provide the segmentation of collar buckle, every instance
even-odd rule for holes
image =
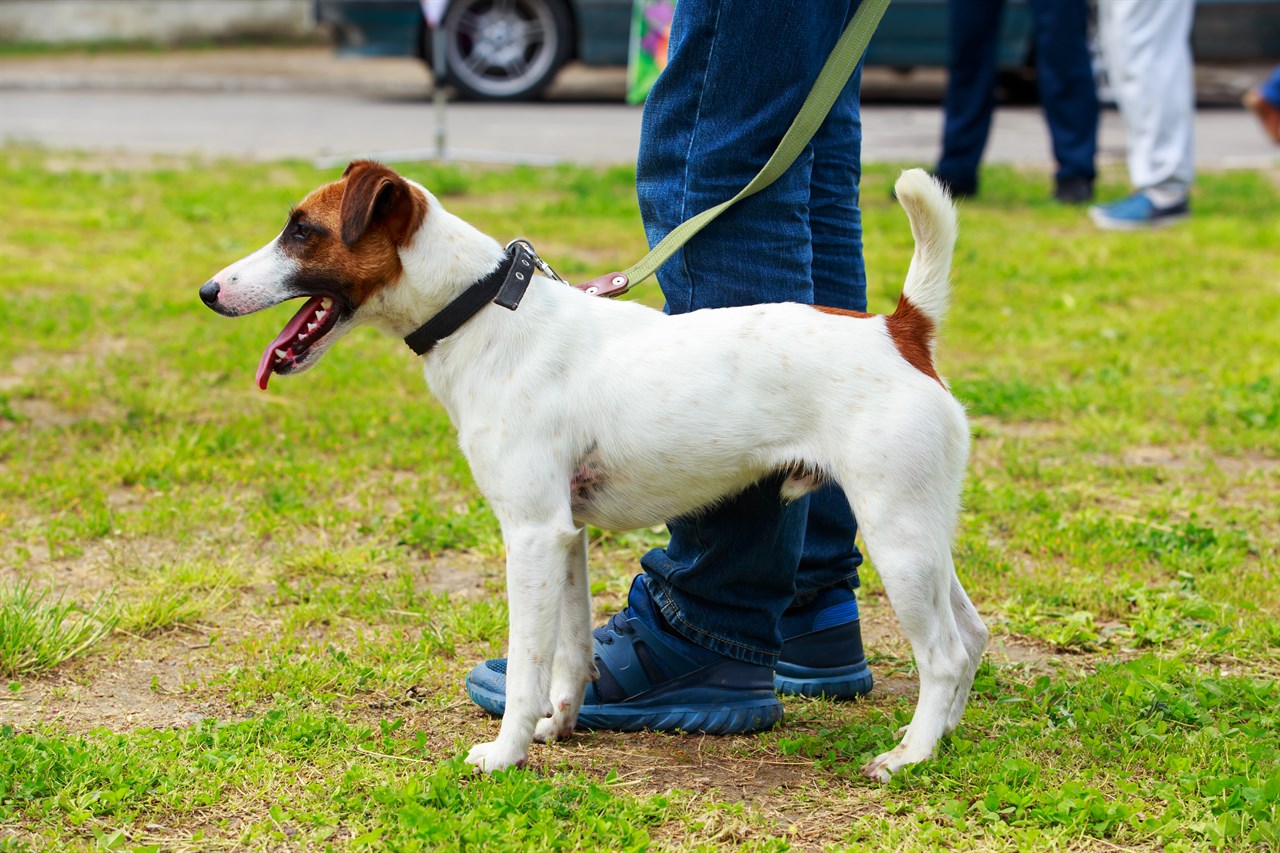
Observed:
[[[503,281],[496,295],[492,300],[496,304],[513,311],[517,308],[535,272],[537,255],[527,241],[517,240],[508,244],[506,251],[508,259],[508,267]]]
[[[511,252],[513,248],[519,246],[527,253],[536,267],[545,278],[562,283],[569,283],[556,272],[544,259],[539,256],[528,239],[521,237],[513,240],[506,246],[507,251]]]

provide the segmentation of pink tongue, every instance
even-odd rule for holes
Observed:
[[[270,376],[278,359],[275,354],[276,348],[290,349],[285,345],[292,342],[322,303],[322,297],[317,296],[308,300],[263,352],[256,374],[257,383],[260,389],[266,390]]]

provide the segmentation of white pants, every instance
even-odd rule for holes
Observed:
[[[1135,188],[1148,194],[1160,206],[1179,203],[1187,197],[1194,175],[1193,139],[1195,87],[1190,38],[1195,9],[1195,0],[1098,0],[1099,39],[1111,87],[1126,127],[1130,178]]]

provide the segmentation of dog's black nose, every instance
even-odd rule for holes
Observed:
[[[204,303],[209,306],[214,305],[219,297],[220,285],[214,280],[210,280],[203,285],[200,289],[200,295]]]

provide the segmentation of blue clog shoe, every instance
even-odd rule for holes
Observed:
[[[771,728],[783,718],[783,709],[775,693],[772,668],[729,659],[699,647],[667,630],[648,593],[643,574],[635,577],[626,607],[593,632],[594,652],[600,677],[588,686],[578,720],[578,728],[620,731],[678,731],[717,734],[749,733]],[[505,709],[506,659],[494,659],[478,664],[465,679],[468,696],[481,708],[499,717]]]

